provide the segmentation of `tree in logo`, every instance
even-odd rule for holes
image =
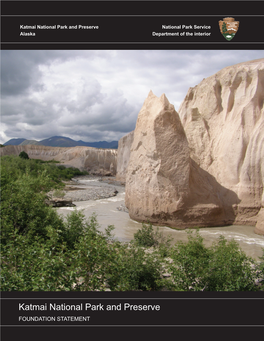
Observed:
[[[219,22],[220,30],[225,39],[229,41],[234,37],[237,32],[239,25],[239,21],[235,21],[234,18],[228,17],[220,21]]]
[[[222,30],[223,34],[227,34],[227,29],[225,21],[222,26]]]
[[[223,22],[222,29],[222,33],[225,38],[229,41],[235,36],[235,33],[230,33],[228,32],[226,22]]]

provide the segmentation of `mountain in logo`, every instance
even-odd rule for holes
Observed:
[[[225,39],[229,41],[233,39],[233,38],[237,32],[239,27],[239,21],[235,21],[235,19],[231,17],[227,17],[222,20],[219,21],[219,24],[220,30]]]

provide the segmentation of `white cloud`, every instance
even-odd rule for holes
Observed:
[[[20,137],[39,140],[56,135],[64,135],[77,140],[81,139],[85,141],[117,140],[128,132],[134,129],[138,113],[150,89],[159,97],[164,92],[171,103],[178,109],[186,94],[189,87],[197,85],[203,79],[215,73],[224,67],[252,59],[262,58],[264,51],[202,51],[152,50],[82,51],[2,51],[1,69],[2,93],[1,109],[2,115],[2,122],[0,134],[0,143],[5,143],[8,139]]]

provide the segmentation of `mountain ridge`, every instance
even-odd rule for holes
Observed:
[[[29,144],[33,144],[45,146],[56,147],[69,147],[82,146],[98,148],[109,149],[117,149],[118,147],[118,141],[113,141],[109,142],[105,141],[91,142],[85,142],[81,140],[77,141],[74,140],[68,137],[62,136],[52,136],[52,137],[38,141],[33,140],[29,140],[23,138],[11,139],[3,144],[4,146],[11,145],[22,145],[20,144],[26,145],[28,140],[28,145]]]

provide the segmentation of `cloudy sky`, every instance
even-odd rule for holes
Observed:
[[[158,97],[164,93],[177,111],[189,88],[198,84],[205,78],[227,66],[254,59],[263,58],[263,51],[246,50],[242,51],[232,51],[166,50],[117,50],[60,51],[52,50],[9,51],[1,50],[1,120],[0,143],[4,143],[13,138],[22,138],[39,140],[58,135],[89,142],[117,140],[134,129],[138,113],[150,90]]]

